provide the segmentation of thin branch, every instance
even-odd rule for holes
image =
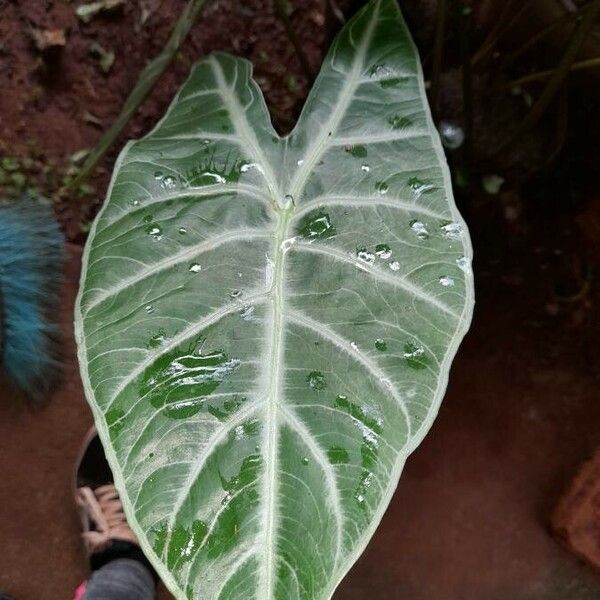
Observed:
[[[525,0],[519,9],[508,20],[505,24],[503,17],[506,15],[503,13],[497,25],[486,39],[481,47],[472,58],[472,65],[474,66],[483,61],[493,50],[500,39],[505,35],[524,13],[525,13],[532,3],[532,0]],[[508,2],[506,6],[511,6]]]
[[[561,0],[561,4],[562,4],[566,11],[575,13],[578,9],[577,5],[572,1],[574,0]]]
[[[125,101],[120,113],[111,126],[102,136],[96,146],[90,153],[77,176],[66,187],[73,188],[78,186],[90,176],[99,161],[114,142],[144,99],[145,99],[170,63],[198,17],[205,0],[191,0],[180,16],[167,43],[160,54],[153,59],[142,71],[135,86]]]
[[[330,10],[332,15],[339,21],[341,25],[344,25],[346,21],[344,14],[337,4],[336,0],[328,0],[327,4],[327,8]]]
[[[573,22],[581,18],[582,14],[590,8],[591,4],[582,7],[578,13],[566,13],[562,16],[554,20],[535,34],[527,39],[522,45],[515,50],[507,54],[502,64],[502,68],[506,68],[510,64],[517,58],[536,45],[538,42],[563,25]]]
[[[461,59],[463,108],[464,112],[465,136],[465,153],[470,154],[472,146],[473,120],[473,87],[472,66],[470,58],[469,27],[469,13],[464,10],[464,4],[461,2],[457,4],[458,31],[460,52]]]
[[[586,39],[593,27],[597,16],[600,12],[600,0],[594,0],[591,7],[574,31],[566,50],[559,64],[553,72],[540,96],[533,105],[523,121],[509,139],[499,147],[496,154],[509,147],[521,135],[529,130],[541,117],[559,90],[564,80],[567,76],[583,43]]]
[[[438,108],[442,62],[443,46],[446,28],[446,0],[437,0],[435,35],[433,53],[433,59],[431,85],[431,103],[434,115]]]
[[[549,69],[527,75],[509,82],[505,87],[509,89],[530,83],[545,80],[552,76],[556,69]],[[600,57],[597,57],[572,63],[568,71],[573,72],[598,67],[600,66]]]
[[[472,65],[474,66],[483,60],[483,59],[491,50],[500,36],[503,28],[512,8],[512,3],[510,0],[506,0],[493,28],[474,55],[471,61]]]

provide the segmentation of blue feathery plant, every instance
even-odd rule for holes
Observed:
[[[0,204],[0,347],[2,368],[15,385],[36,401],[42,400],[55,382],[60,371],[60,362],[58,354],[59,327],[57,321],[60,285],[62,281],[64,258],[64,239],[51,207],[31,197],[26,197],[19,201]]]

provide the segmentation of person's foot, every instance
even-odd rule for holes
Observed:
[[[106,459],[102,445],[95,429],[91,429],[85,439],[75,466],[74,493],[83,528],[82,536],[85,544],[92,573],[90,580],[82,583],[75,592],[75,599],[83,599],[89,586],[93,585],[95,573],[101,573],[103,568],[114,561],[125,559],[129,562],[134,561],[145,567],[156,585],[158,581],[158,576],[142,550],[136,536],[128,525],[118,493],[114,485],[113,475]]]
[[[125,542],[139,546],[137,538],[128,525],[119,496],[113,482],[113,476],[107,461],[99,437],[93,428],[86,437],[76,464],[75,475],[75,498],[83,528],[82,536],[89,556],[95,555],[102,552],[118,541]]]

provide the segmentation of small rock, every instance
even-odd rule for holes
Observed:
[[[559,539],[570,551],[596,568],[600,570],[600,447],[588,462],[583,465],[570,487],[561,499],[552,517],[552,528]]]
[[[37,50],[43,53],[64,47],[66,43],[65,31],[61,29],[53,29],[49,30],[43,29],[31,29],[31,36]]]
[[[490,195],[494,195],[498,194],[504,182],[504,178],[498,175],[492,174],[482,176],[482,186],[485,191]]]

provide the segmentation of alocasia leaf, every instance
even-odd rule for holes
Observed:
[[[217,53],[199,63],[158,126],[142,140],[128,144],[118,159],[107,200],[93,228],[86,250],[76,324],[83,381],[129,520],[148,556],[177,598],[265,600],[327,599],[366,545],[389,502],[406,458],[429,429],[446,386],[450,362],[471,319],[473,292],[469,235],[453,202],[449,174],[427,104],[418,56],[394,0],[373,0],[345,27],[331,48],[295,129],[283,139],[274,130],[248,61]]]

